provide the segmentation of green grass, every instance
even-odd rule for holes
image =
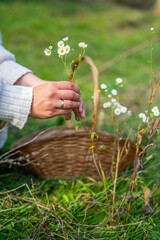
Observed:
[[[39,181],[32,176],[24,175],[24,171],[17,176],[12,172],[10,173],[1,175],[1,188],[5,189],[1,191],[0,216],[0,222],[2,231],[0,233],[1,239],[34,239],[33,236],[37,236],[35,239],[76,239],[87,239],[116,239],[135,239],[160,239],[159,229],[160,225],[158,205],[159,199],[158,193],[154,193],[150,201],[150,207],[145,207],[144,203],[142,186],[147,184],[151,188],[155,182],[156,178],[155,176],[151,178],[145,174],[138,178],[135,193],[132,202],[132,207],[129,214],[129,221],[126,223],[126,218],[127,204],[130,200],[129,194],[121,208],[117,211],[125,195],[130,179],[127,173],[120,176],[118,182],[115,209],[115,221],[110,226],[111,220],[108,211],[110,208],[106,203],[105,193],[103,183],[89,180],[85,177],[77,178],[71,181],[62,180],[52,181],[47,180],[43,181]],[[106,183],[109,190],[109,199],[112,195],[111,191],[112,187],[112,180],[107,180]],[[14,182],[14,188],[21,186],[23,187],[11,192],[3,193],[7,190],[13,190],[13,181]],[[142,183],[142,176],[148,178]],[[147,183],[149,178],[150,183]],[[153,211],[146,211],[151,209]]]
[[[0,239],[32,239],[34,235],[36,239],[135,239],[160,239],[159,198],[160,192],[159,187],[159,155],[158,140],[156,149],[151,149],[146,157],[153,153],[155,157],[141,170],[133,196],[128,224],[127,221],[127,207],[131,197],[129,193],[121,208],[116,212],[124,197],[132,178],[133,166],[119,177],[117,185],[116,201],[114,210],[116,214],[114,223],[110,218],[108,211],[103,183],[91,181],[86,177],[82,177],[71,180],[43,181],[35,178],[27,172],[19,168],[0,167]],[[155,27],[155,36],[159,36],[159,17],[148,11],[142,11],[98,1],[81,2],[75,1],[16,1],[0,1],[0,29],[3,36],[4,46],[15,54],[17,61],[30,69],[41,78],[54,81],[66,80],[65,71],[60,61],[54,54],[49,57],[44,56],[43,50],[51,44],[55,47],[58,41],[67,35],[72,46],[76,49],[78,42],[83,41],[88,44],[87,53],[94,61],[99,70],[109,61],[138,45],[146,41],[150,41],[150,28]],[[127,136],[131,127],[137,129],[138,113],[146,109],[149,94],[150,74],[150,45],[114,64],[110,67],[100,72],[99,81],[113,87],[116,78],[121,76],[124,80],[124,88],[121,93],[122,102],[133,112],[133,117],[125,122],[121,122],[122,136]],[[9,137],[3,151],[6,151],[8,147],[21,137],[28,135],[38,130],[65,124],[64,117],[57,117],[53,119],[42,120],[30,119],[21,131],[13,127],[9,127]],[[86,107],[86,124],[89,126],[92,112],[92,101],[93,89],[92,78],[87,76],[90,72],[89,66],[82,65],[77,77]],[[99,123],[98,128],[106,131],[113,132],[109,114],[104,114],[100,105]],[[155,77],[159,78],[160,46],[158,40],[153,46],[153,68]],[[151,190],[150,206],[153,210],[148,212],[144,205],[144,186]],[[113,183],[111,179],[106,180],[111,205],[112,197]],[[23,186],[13,192],[2,193],[19,187]],[[130,138],[135,139],[135,130]],[[160,102],[157,96],[155,103]],[[76,125],[74,119],[72,125]],[[35,207],[37,202],[39,207]]]

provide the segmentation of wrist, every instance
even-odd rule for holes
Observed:
[[[41,79],[32,73],[29,72],[25,74],[18,79],[15,83],[15,85],[18,85],[30,87],[35,87],[37,86],[45,83],[45,81]]]

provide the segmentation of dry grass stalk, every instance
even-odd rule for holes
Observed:
[[[112,217],[114,213],[115,196],[116,194],[116,189],[118,174],[118,172],[120,160],[120,153],[119,140],[118,143],[118,147],[117,145],[118,151],[117,156],[116,167],[115,174],[114,183],[113,194],[112,209]]]

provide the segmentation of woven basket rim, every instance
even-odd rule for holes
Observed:
[[[64,126],[60,126],[58,127],[54,127],[44,130],[38,131],[27,136],[21,138],[15,143],[11,146],[11,148],[13,151],[16,147],[16,149],[23,148],[25,144],[25,146],[27,146],[31,144],[36,144],[40,143],[44,141],[49,141],[53,139],[53,137],[59,138],[63,138],[63,137],[76,135],[77,136],[87,136],[87,137],[89,141],[89,138],[84,128],[83,127],[79,127],[76,131],[75,127],[69,127],[71,128]],[[103,135],[111,139],[115,139],[115,136],[112,134],[104,131],[98,130],[96,132],[99,136]],[[131,145],[131,146],[135,146],[135,142],[132,141],[132,140],[121,137],[120,136],[120,141],[124,141],[122,142],[129,141]],[[87,128],[88,131],[91,132],[91,128]]]

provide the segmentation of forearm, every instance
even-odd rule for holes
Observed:
[[[47,82],[43,80],[38,77],[32,73],[28,72],[30,73],[27,73],[20,77],[14,84],[15,85],[19,85],[29,87],[35,87],[42,84],[46,83]]]

